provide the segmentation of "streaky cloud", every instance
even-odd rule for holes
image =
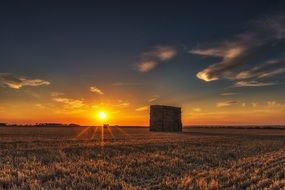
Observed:
[[[253,25],[246,31],[229,39],[223,41],[210,44],[206,47],[200,47],[190,50],[189,53],[203,56],[220,57],[221,61],[211,65],[196,74],[196,76],[200,79],[208,82],[222,79],[235,80],[259,78],[269,78],[281,74],[285,72],[284,63],[284,59],[280,58],[276,61],[271,63],[268,61],[265,63],[260,63],[256,66],[251,66],[257,55],[263,54],[272,49],[273,46],[277,43],[285,43],[285,14],[278,14],[280,15],[275,15],[255,21]],[[242,71],[243,67],[248,67],[248,69]],[[270,59],[272,60],[276,59],[275,57]]]
[[[234,92],[226,92],[221,94],[223,96],[230,96],[238,94]]]
[[[230,101],[219,102],[215,105],[218,107],[227,107],[238,103],[238,101],[232,100],[228,100]]]
[[[45,80],[39,79],[30,79],[26,77],[19,76],[9,73],[0,73],[0,83],[2,83],[2,85],[6,86],[13,89],[19,89],[25,86],[35,86],[33,87],[45,85],[50,85],[50,82]]]
[[[100,95],[104,95],[104,92],[102,90],[95,86],[91,86],[89,89],[91,90],[89,91]]]
[[[140,58],[140,60],[137,66],[138,71],[143,72],[147,72],[152,70],[165,61],[169,60],[176,56],[177,54],[177,50],[175,47],[169,46],[159,46],[155,47],[151,50],[143,53]]]
[[[239,80],[243,79],[260,78],[268,78],[279,75],[283,73],[285,73],[285,60],[283,59],[279,60],[271,60],[264,63],[246,71],[239,72],[236,76],[235,78]]]
[[[57,102],[65,104],[72,108],[80,108],[86,106],[83,102],[82,100],[73,99],[62,97],[56,97],[58,98],[53,98],[54,101]]]
[[[153,102],[159,99],[161,97],[157,95],[156,95],[154,96],[147,101],[149,102]]]
[[[139,112],[143,111],[147,111],[149,108],[149,106],[141,106],[143,107],[139,107],[134,110]]]
[[[57,107],[54,108],[54,111],[58,114],[71,114],[84,112],[88,110],[89,106],[83,102],[83,100],[76,99],[64,97],[54,97],[52,100],[55,102],[59,103],[61,106],[59,108]]]
[[[146,61],[141,61],[139,65],[138,66],[138,70],[141,72],[146,72],[151,70],[155,68],[159,63],[158,61],[150,60],[144,60]]]
[[[201,112],[202,110],[202,109],[198,107],[199,108],[193,108],[192,110],[195,112]]]
[[[251,81],[237,81],[234,86],[237,87],[258,87],[269,86],[276,85],[276,83],[272,82],[267,82]]]

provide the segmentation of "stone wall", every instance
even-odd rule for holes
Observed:
[[[157,131],[174,132],[178,132],[182,131],[181,113],[181,109],[180,107],[176,107],[160,105],[151,105],[150,108],[150,131]]]

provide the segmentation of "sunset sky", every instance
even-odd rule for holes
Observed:
[[[97,125],[102,123],[97,116],[101,110],[107,113],[106,122],[110,124],[127,125],[149,125],[149,104],[163,104],[183,107],[183,125],[214,125],[285,124],[285,4],[283,0],[269,1],[260,0],[255,1],[218,2],[210,1],[171,1],[103,1],[99,2],[69,1],[9,1],[0,4],[0,118],[0,122],[15,123],[37,123],[41,122],[74,123],[85,125]]]

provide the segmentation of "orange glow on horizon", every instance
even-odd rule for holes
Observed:
[[[28,102],[14,102],[10,104],[3,104],[0,116],[0,122],[11,124],[25,124],[48,123],[56,123],[69,124],[71,123],[88,126],[102,126],[106,121],[109,125],[132,126],[149,126],[149,110],[138,111],[137,108],[142,106],[135,102],[128,104],[109,100],[108,103],[99,103],[95,106],[93,103],[86,100],[82,106],[79,102],[72,103],[68,102],[57,105],[45,104],[33,106]],[[216,104],[209,100],[209,103],[206,103],[194,105],[186,105],[182,106],[182,118],[184,126],[189,125],[285,125],[285,120],[284,116],[285,108],[282,104],[267,104],[261,102],[254,106],[250,104],[243,106],[243,104],[225,107],[216,107]]]

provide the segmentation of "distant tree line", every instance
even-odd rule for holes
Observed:
[[[80,127],[80,125],[76,124],[68,124],[54,123],[39,123],[34,126],[41,127]]]
[[[0,123],[0,127],[4,127],[8,125],[5,123]]]
[[[214,128],[219,129],[217,128],[224,129],[285,129],[285,125],[244,125],[238,126],[224,125],[220,126],[214,125],[212,126],[208,125],[204,126],[200,125],[197,125],[193,126],[184,126],[184,128],[205,128],[216,129]]]
[[[72,124],[68,124],[54,123],[44,123],[28,124],[12,124],[0,123],[0,127],[48,127],[46,128],[55,127],[80,127],[80,125],[71,123]]]

